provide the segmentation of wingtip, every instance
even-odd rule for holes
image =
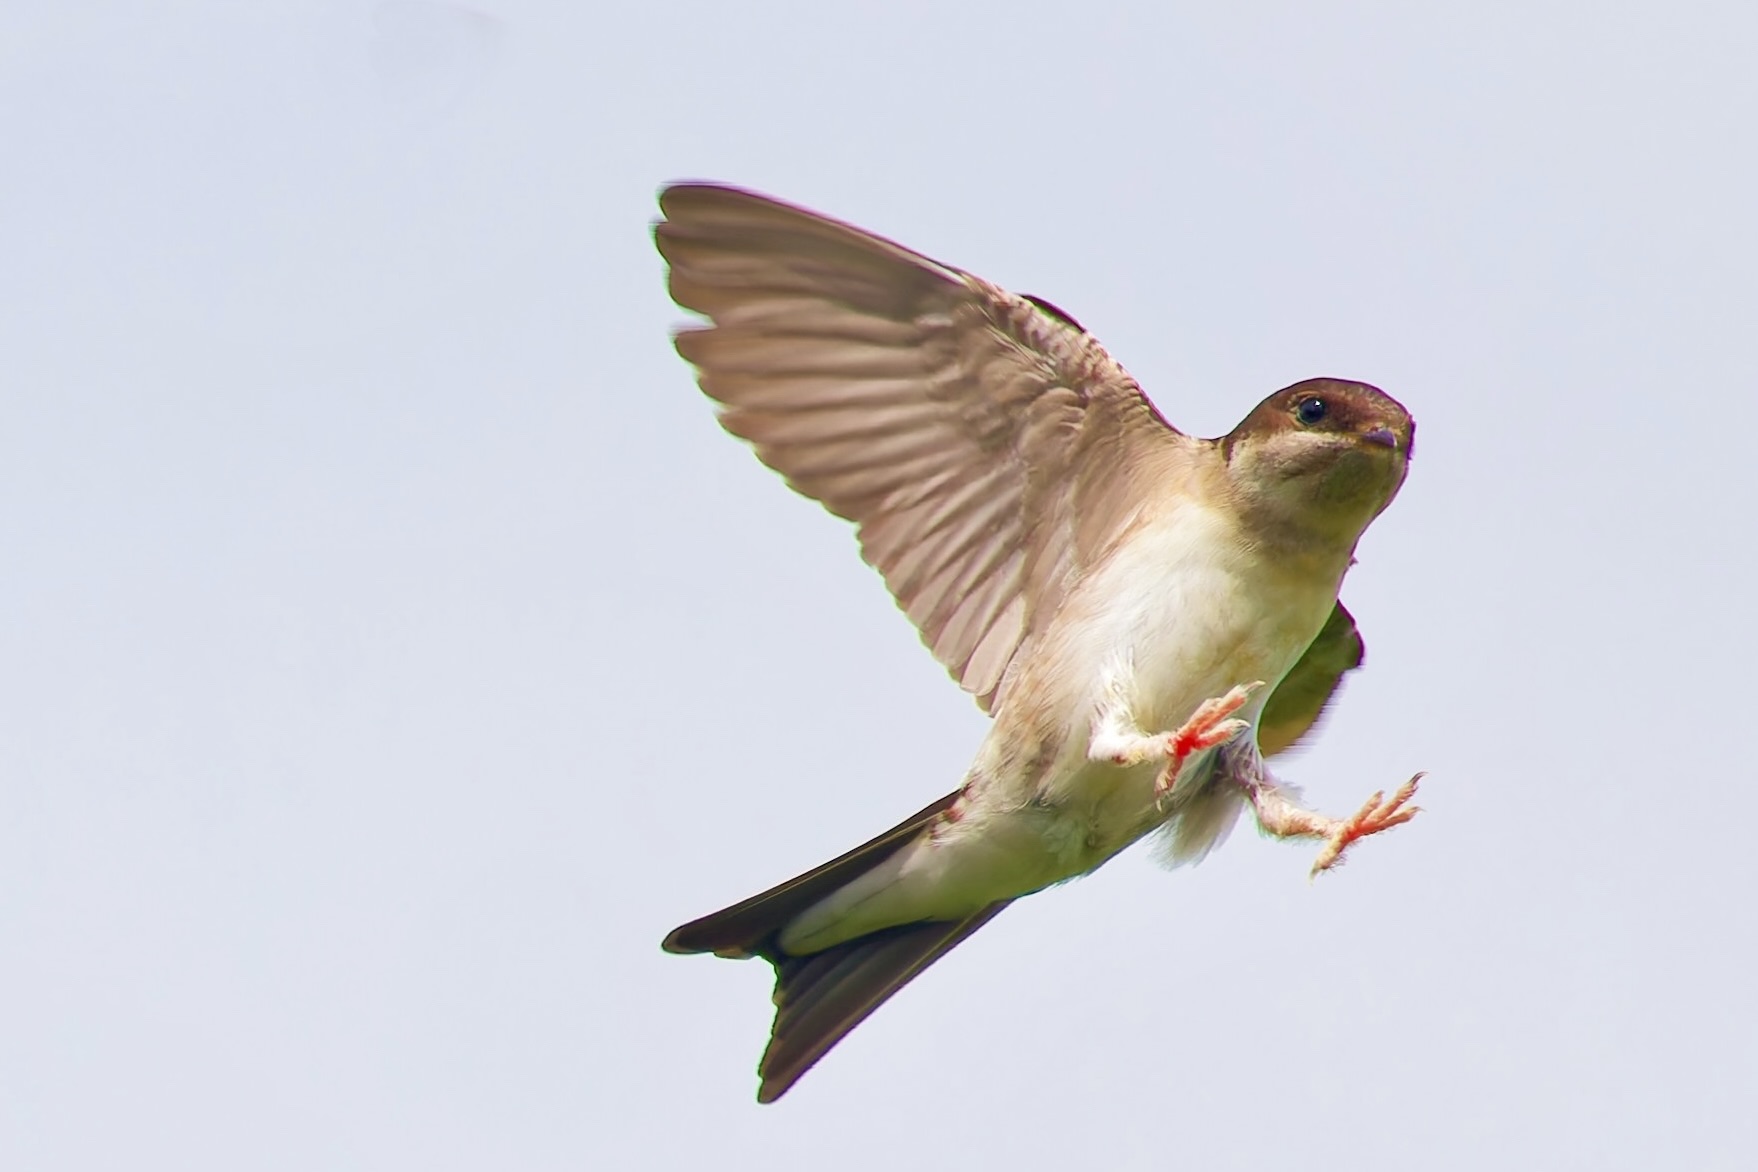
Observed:
[[[667,203],[680,195],[696,189],[721,187],[725,185],[708,180],[693,178],[688,178],[668,181],[662,184],[657,191],[656,200],[663,211]]]
[[[662,216],[671,217],[681,204],[692,203],[702,204],[748,202],[782,207],[802,211],[806,210],[746,187],[718,181],[698,179],[688,179],[670,182],[661,186],[657,194],[657,202]]]

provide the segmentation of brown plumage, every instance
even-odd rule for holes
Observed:
[[[1052,616],[1073,573],[1096,554],[1081,536],[1114,528],[1104,520],[1128,509],[1135,498],[1131,452],[1193,443],[1166,424],[1131,379],[1088,334],[1026,300],[859,229],[732,188],[684,184],[664,191],[655,239],[670,268],[670,291],[678,304],[712,318],[713,326],[680,331],[676,348],[699,369],[701,389],[723,406],[719,421],[800,492],[857,524],[863,557],[880,572],[934,655],[987,711],[1012,659],[1035,626]]]
[[[778,932],[801,912],[883,862],[928,829],[961,795],[954,791],[857,848],[769,890],[672,930],[662,945],[673,954],[711,953],[728,958],[762,957],[776,969],[775,1015],[769,1043],[759,1064],[759,1102],[774,1101],[850,1031],[899,990],[1000,912],[1011,901],[998,901],[965,919],[894,926],[805,956],[791,956],[779,945]],[[1285,751],[1311,729],[1346,673],[1362,661],[1362,644],[1349,615],[1339,603],[1322,632],[1271,697],[1260,725],[1260,742],[1267,757]]]
[[[780,1096],[829,1049],[889,997],[1004,908],[1001,901],[965,919],[894,926],[810,955],[792,956],[776,940],[781,927],[801,911],[887,859],[931,825],[960,795],[950,794],[854,850],[758,896],[675,929],[662,944],[667,951],[681,954],[709,952],[728,957],[760,956],[775,966],[775,1015],[770,1042],[759,1065],[759,1102],[769,1102]]]
[[[1352,618],[1335,598],[1360,534],[1402,484],[1414,424],[1400,405],[1367,384],[1316,378],[1276,392],[1222,439],[1191,438],[1167,424],[1133,380],[1069,314],[1042,299],[1022,297],[855,227],[739,189],[696,184],[666,189],[655,234],[677,303],[710,319],[676,338],[725,425],[795,489],[855,524],[862,549],[934,655],[995,720],[960,789],[847,854],[752,898],[678,928],[664,940],[667,951],[764,958],[776,968],[774,1033],[760,1065],[762,1102],[773,1100],[875,1008],[1020,896],[1093,869],[1148,832],[1169,826],[1177,857],[1200,859],[1247,801],[1270,833],[1327,838],[1327,867],[1353,839],[1408,818],[1400,797],[1368,818],[1339,821],[1303,809],[1260,766],[1309,731],[1362,650]]]

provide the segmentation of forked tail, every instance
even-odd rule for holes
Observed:
[[[887,999],[1012,902],[1001,900],[960,921],[923,921],[886,928],[807,955],[792,955],[780,948],[779,937],[786,925],[813,905],[885,861],[921,834],[958,796],[955,791],[856,849],[763,893],[679,927],[667,936],[662,947],[677,954],[709,952],[736,959],[760,955],[774,966],[776,1014],[771,1039],[759,1065],[759,1102],[773,1102],[842,1038]]]

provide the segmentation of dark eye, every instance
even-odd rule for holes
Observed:
[[[1322,398],[1314,397],[1309,397],[1300,401],[1296,409],[1297,416],[1302,423],[1309,424],[1315,424],[1325,418],[1328,409],[1327,404]]]

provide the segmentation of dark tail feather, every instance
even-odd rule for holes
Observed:
[[[901,988],[1005,908],[1010,901],[1000,901],[961,921],[926,922],[885,929],[808,956],[776,959],[777,984],[774,996],[777,1009],[771,1040],[760,1063],[758,1102],[773,1102],[850,1031]]]
[[[1008,901],[998,902],[961,921],[931,921],[888,928],[810,955],[794,956],[781,950],[777,937],[786,924],[814,904],[887,859],[908,844],[958,797],[955,791],[856,849],[759,895],[677,928],[664,939],[664,949],[674,953],[712,952],[727,957],[762,956],[775,967],[777,978],[774,999],[777,1009],[771,1040],[760,1064],[759,1102],[774,1101],[844,1036],[893,994],[999,912]]]
[[[958,798],[957,791],[935,802],[889,830],[849,852],[758,895],[677,928],[666,937],[662,946],[668,952],[683,954],[710,952],[733,959],[761,955],[774,961],[774,936],[787,922],[850,881],[888,859],[907,844]]]

